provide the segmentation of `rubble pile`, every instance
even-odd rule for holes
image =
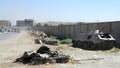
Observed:
[[[46,46],[42,46],[35,52],[31,51],[27,52],[23,52],[25,53],[19,58],[17,58],[15,62],[20,62],[24,64],[40,64],[53,63],[67,63],[69,61],[70,57],[71,56],[65,55],[58,53],[58,51],[52,51]]]
[[[35,41],[33,41],[37,44],[41,44],[43,42],[44,42],[45,38],[47,38],[47,35],[42,31],[32,31],[31,33],[30,31],[30,36],[35,38]],[[41,41],[42,41],[42,42],[41,42]]]
[[[42,31],[38,31],[36,32],[32,32],[29,34],[35,38],[35,41],[33,41],[37,44],[46,43],[44,44],[53,45],[58,45],[59,43],[59,41],[55,39],[52,39],[47,36],[47,34],[46,34]]]

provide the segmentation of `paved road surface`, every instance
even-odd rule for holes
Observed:
[[[4,40],[9,39],[17,35],[18,34],[20,33],[12,32],[7,32],[9,33],[0,34],[0,40]]]

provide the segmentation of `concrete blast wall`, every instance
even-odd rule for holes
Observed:
[[[52,26],[43,27],[39,28],[43,31],[44,31],[49,35],[53,35],[57,36],[61,38],[73,38],[78,35],[80,34],[78,33],[87,33],[94,30],[98,29],[102,29],[103,33],[104,32],[112,33],[110,34],[116,39],[119,44],[120,40],[120,29],[119,31],[120,27],[120,21],[115,21],[117,22],[108,22],[94,23],[79,23],[72,25],[68,24],[70,25],[66,25]]]

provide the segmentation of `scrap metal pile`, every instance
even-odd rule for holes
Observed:
[[[42,46],[35,52],[31,51],[27,52],[24,53],[23,56],[22,55],[19,59],[18,57],[15,62],[20,62],[24,64],[40,64],[53,63],[67,63],[69,61],[70,57],[71,56],[65,55],[58,53],[58,51],[51,51],[50,48],[49,48],[46,46]]]

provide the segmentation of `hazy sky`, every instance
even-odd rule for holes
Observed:
[[[11,20],[14,24],[17,19],[20,20],[27,18],[28,19],[35,19],[35,21],[45,22],[46,21],[57,21],[74,22],[78,21],[83,22],[96,22],[97,20],[102,21],[113,21],[115,20],[120,21],[120,0],[0,0],[0,20],[3,19]]]

